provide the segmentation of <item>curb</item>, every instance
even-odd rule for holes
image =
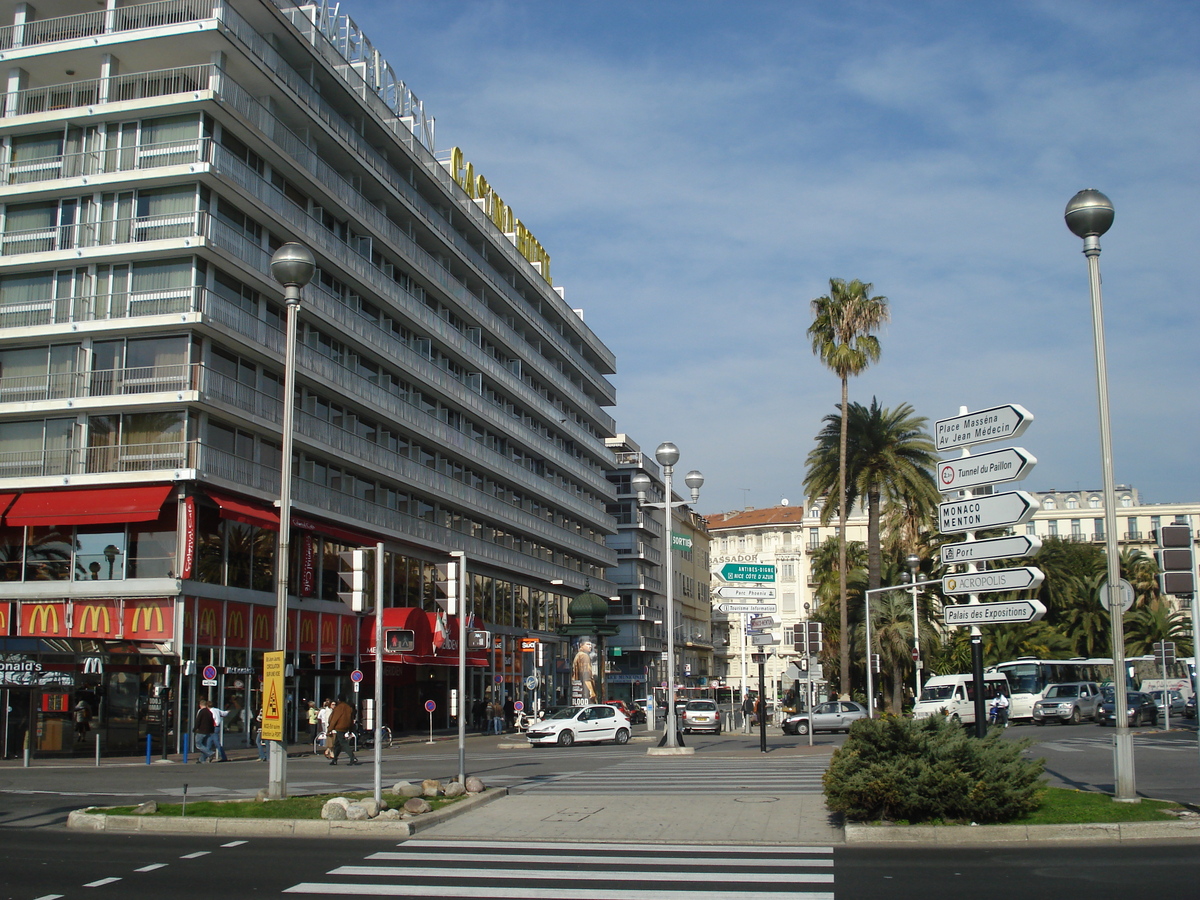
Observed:
[[[319,837],[386,838],[407,837],[506,796],[508,788],[494,788],[460,801],[440,810],[405,820],[370,820],[362,821],[307,819],[270,819],[195,817],[168,818],[151,816],[116,815],[75,810],[68,815],[67,829],[124,834],[139,833],[209,835],[248,837]]]
[[[1033,843],[1050,844],[1062,842],[1117,843],[1169,839],[1200,839],[1200,821],[1165,821],[1128,823],[1093,823],[1066,825],[905,826],[867,825],[847,824],[844,829],[844,840],[847,845],[902,844],[919,844],[927,846],[979,846],[1000,843]]]

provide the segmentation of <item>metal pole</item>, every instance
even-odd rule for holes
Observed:
[[[866,663],[867,699],[869,718],[875,718],[874,703],[874,691],[872,659],[872,632],[870,610],[870,590],[864,593],[865,611]],[[810,679],[811,677],[811,665],[810,667]]]
[[[765,661],[758,664],[758,688],[759,692],[758,703],[760,711],[759,716],[760,752],[767,752],[766,731],[766,721],[768,712],[765,694]],[[761,658],[765,658],[765,651]],[[811,724],[811,711],[810,713],[810,722]],[[810,724],[810,735],[812,729]]]
[[[1099,263],[1100,248],[1098,235],[1088,235],[1084,240],[1084,253],[1088,261],[1089,282],[1097,375],[1100,437],[1102,464],[1108,583],[1114,596],[1119,589],[1120,565],[1116,528],[1116,499],[1112,452],[1105,341]],[[1115,799],[1128,802],[1137,802],[1131,734],[1127,717],[1126,672],[1123,621],[1123,610],[1119,602],[1110,606],[1114,671],[1114,713],[1116,717],[1116,733],[1114,737]]]
[[[375,714],[374,719],[374,798],[377,804],[382,801],[382,736],[384,663],[383,610],[385,594],[385,559],[383,542],[377,542],[375,549],[375,674],[374,697]]]
[[[466,777],[465,746],[467,706],[466,687],[466,630],[468,585],[466,567],[466,554],[462,551],[451,551],[450,556],[455,559],[458,570],[456,574],[457,592],[455,603],[458,619],[458,699],[457,708],[458,742],[458,772],[459,782],[465,786]]]
[[[673,510],[672,506],[673,490],[672,482],[673,474],[673,465],[664,465],[665,497],[664,505],[666,538],[666,569],[665,578],[667,630],[667,679],[668,683],[667,700],[666,747],[677,748],[676,733],[674,688],[675,672],[674,615],[673,586]]]
[[[911,558],[909,562],[912,586],[911,590],[912,594],[913,621],[914,635],[914,704],[919,700],[921,691],[921,665],[922,661],[920,650],[917,576],[919,560],[914,563]],[[870,668],[868,659],[868,670]]]
[[[285,357],[285,372],[283,395],[279,516],[279,528],[276,559],[276,613],[274,650],[286,652],[288,601],[288,575],[290,552],[291,491],[296,369],[296,346],[301,288],[296,284],[285,285],[286,315]],[[287,761],[286,735],[284,741],[272,741],[269,759],[269,773],[268,796],[271,800],[287,798]]]

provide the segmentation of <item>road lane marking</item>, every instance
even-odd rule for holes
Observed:
[[[179,858],[183,859],[193,859],[209,855],[212,851],[198,851],[188,854],[184,855]]]
[[[110,877],[102,879],[96,881],[84,884],[83,887],[98,887],[117,882],[123,879],[117,877]]]
[[[153,871],[167,866],[167,864],[158,863],[152,864],[133,870],[136,872],[143,873]]]

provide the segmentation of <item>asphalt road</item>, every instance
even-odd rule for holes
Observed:
[[[975,900],[1060,900],[1065,891],[1093,900],[1128,900],[1151,893],[1172,897],[1191,897],[1200,874],[1200,858],[1191,842],[1168,845],[1033,846],[960,849],[872,848],[712,848],[579,844],[526,846],[499,842],[442,843],[415,838],[407,841],[268,839],[229,840],[208,836],[171,837],[65,833],[48,842],[43,832],[13,831],[0,844],[0,897],[4,900],[94,900],[171,897],[175,900],[268,896],[486,897],[490,900],[685,900],[794,898],[852,900],[924,900],[964,895]]]

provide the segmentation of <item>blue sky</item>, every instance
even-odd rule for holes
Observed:
[[[1147,502],[1200,501],[1197,222],[1200,217],[1200,6],[1187,2],[672,2],[608,2],[349,0],[341,5],[436,117],[438,149],[458,145],[551,254],[554,280],[618,357],[616,421],[648,452],[667,439],[681,448],[680,473],[696,467],[707,476],[698,509],[705,513],[803,500],[804,461],[823,418],[839,402],[839,382],[813,357],[807,337],[811,299],[827,292],[829,277],[862,278],[891,300],[880,362],[850,384],[852,401],[910,404],[929,421],[1004,403],[1023,404],[1037,419],[1019,442],[1040,460],[1022,486],[1033,490],[1098,488],[1101,484],[1094,355],[1085,257],[1061,215],[1074,192],[1091,186],[1109,194],[1117,213],[1101,255],[1116,479],[1138,487]]]

